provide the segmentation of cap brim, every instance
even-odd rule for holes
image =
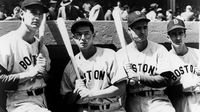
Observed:
[[[39,8],[40,8],[40,6],[44,13],[47,13],[48,12],[48,8],[42,4],[37,2],[33,2],[31,3],[22,5],[22,8],[28,9],[33,7],[36,6]]]
[[[150,20],[146,18],[139,18],[137,19],[127,26],[131,26],[135,23],[139,21],[143,21],[150,22]]]
[[[169,32],[175,29],[185,29],[186,31],[186,28],[182,26],[175,26],[173,27],[166,32]]]
[[[82,21],[78,21],[73,24],[71,28],[71,32],[74,33],[75,33],[76,28],[80,26],[88,26],[92,28],[93,31],[93,25],[90,21],[84,20],[80,20]]]

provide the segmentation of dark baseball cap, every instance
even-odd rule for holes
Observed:
[[[173,30],[178,28],[183,29],[185,29],[186,30],[184,22],[181,20],[176,18],[170,21],[169,22],[167,25],[167,32],[169,32]]]
[[[136,22],[140,21],[144,21],[148,22],[151,20],[147,19],[147,18],[145,14],[139,11],[133,11],[135,12],[131,12],[128,16],[128,22],[127,20],[129,28],[131,25],[132,25]]]
[[[40,0],[24,0],[22,3],[22,7],[21,5],[22,9],[28,9],[32,7],[30,6],[36,6],[41,7],[41,8],[45,14],[46,13],[48,12],[48,9],[46,5]]]
[[[92,23],[87,19],[81,19],[76,21],[72,24],[71,31],[73,34],[74,34],[76,30],[77,27],[82,26],[89,26],[92,32],[94,32],[94,27]]]

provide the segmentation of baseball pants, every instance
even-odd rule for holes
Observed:
[[[175,110],[170,101],[166,95],[160,96],[140,96],[132,95],[128,94],[126,99],[126,103],[125,106],[126,112],[175,112]]]

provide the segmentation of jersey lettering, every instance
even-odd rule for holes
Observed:
[[[19,62],[20,65],[25,69],[29,68],[27,67],[29,66],[33,63],[32,62],[35,64],[36,64],[36,56],[35,55],[31,56],[34,58],[32,60],[28,57],[24,57],[22,61]]]
[[[173,78],[176,77],[180,77],[182,75],[189,73],[196,74],[197,73],[193,65],[183,65],[185,66],[181,66],[177,69],[176,69],[173,71],[175,76],[173,77],[172,76],[172,79],[176,79],[177,78]]]
[[[155,71],[157,68],[154,66],[146,64],[139,63],[137,64],[131,64],[132,70],[135,72],[142,72],[146,73],[147,72],[152,75],[154,75]]]
[[[25,69],[27,69],[27,65],[22,61],[20,61],[19,64]]]
[[[86,73],[84,73],[84,78],[89,79],[87,80],[91,80],[93,78],[96,80],[103,80],[105,76],[105,73],[107,72],[100,70],[94,70],[93,74],[91,70],[90,71],[86,71]]]
[[[37,56],[35,55],[32,56],[33,61],[32,59],[34,65],[36,65],[36,60]]]
[[[24,59],[23,59],[27,66],[28,64],[28,66],[31,65],[31,61],[28,57],[24,57]]]

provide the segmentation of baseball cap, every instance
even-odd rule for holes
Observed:
[[[147,18],[145,14],[139,11],[133,11],[135,12],[131,12],[128,16],[128,20],[127,23],[128,21],[128,26],[130,26],[134,24],[135,22],[140,21],[145,21],[149,22],[151,20],[147,19]]]
[[[42,9],[44,13],[48,12],[48,9],[46,5],[40,0],[25,0],[22,2],[22,6],[21,6],[23,10],[24,8],[27,9],[32,6],[35,5],[36,5],[42,8]]]
[[[181,20],[176,18],[170,21],[169,22],[167,25],[167,32],[169,32],[173,30],[178,28],[185,29],[186,29],[185,26],[184,22]]]
[[[154,9],[158,8],[159,5],[157,3],[153,3],[151,4],[150,5],[150,9]]]
[[[72,24],[71,31],[73,34],[74,34],[76,30],[77,27],[82,26],[89,26],[91,28],[92,32],[94,32],[94,28],[92,23],[87,19],[81,19],[76,21]]]

